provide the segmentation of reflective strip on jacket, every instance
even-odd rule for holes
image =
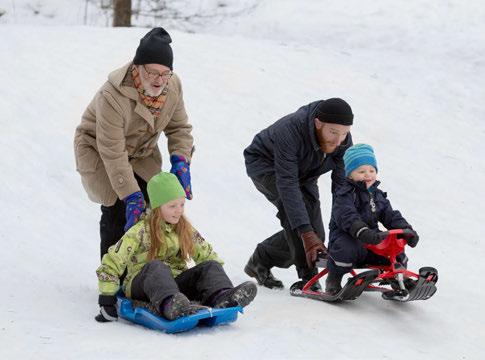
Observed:
[[[387,198],[387,194],[378,188],[380,182],[376,181],[369,190],[363,182],[356,183],[351,180],[347,179],[345,184],[338,189],[334,195],[330,225],[330,232],[329,241],[332,242],[342,233],[349,234],[352,224],[356,221],[362,221],[371,229],[377,230],[379,221],[387,230],[402,228],[406,228],[411,227],[398,210],[393,209],[390,202]]]

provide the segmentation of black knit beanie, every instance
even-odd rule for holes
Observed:
[[[152,64],[150,63],[163,65],[169,67],[172,71],[173,67],[173,53],[170,44],[172,41],[171,37],[165,29],[159,27],[153,29],[142,38],[136,52],[133,62],[135,65]]]
[[[316,110],[315,117],[319,119],[321,122],[338,124],[342,125],[349,126],[353,124],[353,115],[352,110],[349,104],[345,101],[339,98],[329,98],[331,99],[324,100],[318,105]]]

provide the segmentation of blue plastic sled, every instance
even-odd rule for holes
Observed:
[[[133,308],[131,300],[118,294],[118,313],[120,317],[124,319],[151,329],[158,330],[168,333],[176,333],[190,330],[197,326],[214,326],[228,323],[236,321],[239,313],[244,313],[241,306],[219,309],[214,309],[210,308],[200,310],[195,314],[187,316],[171,321],[155,315],[146,309],[139,307]]]

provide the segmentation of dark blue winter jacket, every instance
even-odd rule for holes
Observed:
[[[310,223],[300,188],[303,184],[315,199],[319,200],[319,192],[317,182],[319,176],[332,170],[332,193],[340,185],[345,182],[343,156],[346,149],[352,145],[352,140],[350,132],[339,148],[330,154],[325,154],[320,148],[317,139],[314,122],[316,108],[321,101],[316,101],[300,108],[295,112],[280,119],[273,124],[256,135],[250,145],[244,150],[244,154],[247,173],[251,178],[268,173],[275,173],[276,185],[292,228],[295,229],[302,225],[309,225]]]
[[[330,231],[329,242],[331,243],[337,239],[342,233],[350,234],[350,230],[353,224],[357,221],[362,221],[371,229],[378,230],[378,222],[382,223],[386,229],[412,228],[398,210],[393,210],[386,193],[378,189],[379,181],[376,181],[368,190],[364,182],[357,182],[347,179],[345,184],[335,192],[330,225]]]

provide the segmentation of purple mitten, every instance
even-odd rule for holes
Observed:
[[[170,161],[172,165],[170,172],[176,175],[184,190],[186,195],[186,198],[190,200],[193,198],[191,185],[190,164],[186,160],[184,156],[174,154],[170,156]]]
[[[138,191],[126,197],[124,200],[126,208],[125,212],[126,220],[126,224],[124,228],[125,232],[129,230],[131,227],[137,223],[139,219],[145,208],[145,203],[144,198],[142,192]]]

